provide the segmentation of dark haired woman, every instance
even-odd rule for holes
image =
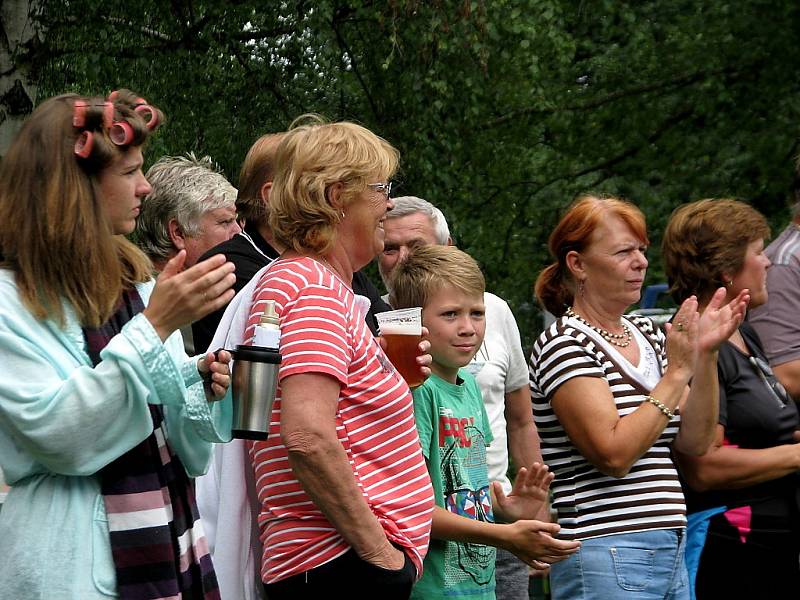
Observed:
[[[689,521],[689,541],[696,541],[697,553],[687,553],[691,574],[696,570],[696,598],[795,598],[800,588],[800,446],[797,435],[800,424],[797,407],[770,369],[760,340],[754,329],[745,321],[719,350],[719,418],[711,450],[700,457],[677,453],[681,473],[688,484],[686,492]],[[750,290],[750,308],[759,306],[767,301],[766,274],[771,262],[764,253],[764,243],[770,232],[764,216],[744,202],[728,199],[706,199],[681,206],[673,213],[664,235],[662,252],[673,296],[677,301],[696,293],[703,312],[717,286],[724,284],[728,299],[736,297],[744,289]]]
[[[123,236],[133,231],[141,199],[151,189],[143,175],[141,147],[163,118],[159,110],[126,89],[105,98],[64,95],[43,102],[26,122],[0,165],[0,243],[5,261],[0,272],[0,349],[6,374],[0,380],[0,462],[11,488],[0,516],[0,598],[42,598],[77,599],[182,597],[217,598],[216,582],[188,478],[203,472],[211,455],[211,442],[228,438],[230,425],[230,401],[210,402],[225,397],[229,383],[228,355],[187,358],[177,329],[229,301],[234,274],[221,255],[182,272],[184,252],[173,258],[153,286],[150,261]]]

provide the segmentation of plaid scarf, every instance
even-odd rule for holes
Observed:
[[[219,600],[218,586],[195,500],[193,485],[179,459],[170,448],[165,435],[162,406],[150,404],[149,408],[154,430],[148,438],[101,470],[101,489],[108,518],[110,540],[120,599],[129,600],[180,599]],[[125,291],[115,314],[100,328],[83,328],[89,356],[95,366],[101,361],[100,352],[131,318],[145,309],[137,290]]]

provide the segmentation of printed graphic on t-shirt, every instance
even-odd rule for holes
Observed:
[[[443,490],[446,508],[449,512],[479,521],[494,522],[486,468],[486,445],[484,435],[474,424],[474,417],[457,419],[449,408],[441,407],[439,417],[439,439],[442,449],[440,466],[443,480]],[[481,586],[490,582],[494,570],[487,568],[495,559],[494,549],[486,545],[466,543],[447,544],[445,555],[445,580],[449,585],[465,580],[465,574]]]

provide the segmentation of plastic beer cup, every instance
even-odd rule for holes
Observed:
[[[421,307],[414,307],[375,314],[378,323],[381,336],[385,341],[385,352],[391,363],[411,388],[421,385],[424,381],[424,377],[416,360],[420,353],[418,347],[422,337]]]

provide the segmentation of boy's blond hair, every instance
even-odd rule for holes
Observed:
[[[415,248],[406,259],[399,263],[392,272],[390,303],[394,308],[425,307],[430,299],[435,294],[445,285],[451,285],[466,294],[483,295],[485,288],[485,279],[476,261],[470,256],[454,246],[427,245]]]

